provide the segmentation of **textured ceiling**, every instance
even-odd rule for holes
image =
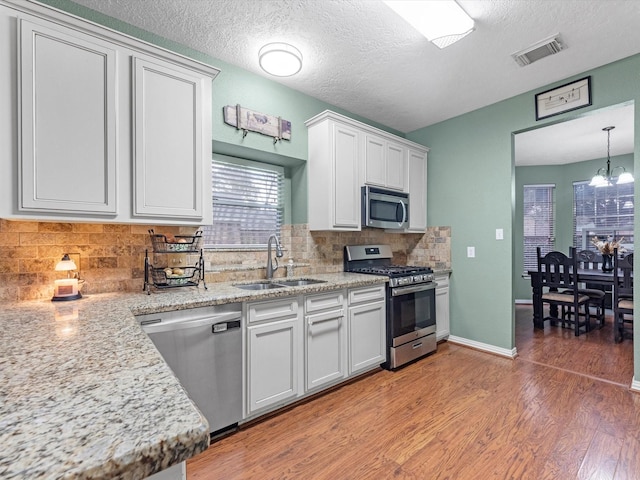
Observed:
[[[640,52],[640,0],[457,0],[476,22],[476,30],[456,44],[441,50],[429,42],[378,0],[73,0],[80,4],[278,82],[301,92],[403,132],[409,132],[505,99]],[[257,53],[261,46],[272,41],[287,41],[303,52],[303,68],[298,75],[288,78],[270,77],[259,68]],[[511,54],[559,32],[567,49],[525,67],[518,67]]]

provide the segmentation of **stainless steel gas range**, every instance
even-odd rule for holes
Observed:
[[[386,293],[387,311],[387,360],[383,367],[392,370],[437,350],[436,333],[435,282],[432,269],[425,267],[392,265],[392,248],[388,245],[357,245],[344,247],[344,271],[388,276],[389,280]]]

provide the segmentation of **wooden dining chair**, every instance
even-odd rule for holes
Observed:
[[[547,303],[550,307],[548,316],[543,316],[543,321],[550,320],[553,324],[559,322],[573,325],[575,336],[579,335],[582,328],[587,332],[590,328],[589,296],[579,293],[574,273],[577,269],[577,260],[575,256],[567,257],[564,253],[557,251],[550,252],[542,257],[540,247],[537,247],[538,274],[543,291],[541,298],[543,303]],[[570,309],[577,314],[573,315],[557,315],[558,307],[562,309],[563,313]],[[582,306],[584,313],[579,313]],[[544,292],[545,288],[549,290]]]
[[[614,271],[615,279],[613,289],[614,330],[614,339],[616,343],[621,342],[625,336],[632,338],[633,330],[633,253],[629,254],[623,258],[618,258],[617,249],[614,253]]]
[[[598,328],[603,328],[605,324],[605,316],[606,308],[605,304],[606,296],[606,292],[602,290],[594,288],[588,288],[588,286],[580,284],[578,287],[578,293],[589,296],[589,306],[595,308],[595,317],[597,321]],[[590,250],[584,250],[578,251],[573,247],[569,247],[570,257],[576,257],[578,269],[585,270],[600,270],[603,260],[602,255]]]

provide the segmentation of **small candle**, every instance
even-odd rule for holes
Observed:
[[[64,279],[55,280],[55,290],[54,297],[65,297],[74,296],[78,294],[78,279],[74,278],[68,278]]]

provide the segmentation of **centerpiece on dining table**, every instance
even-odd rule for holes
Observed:
[[[626,251],[621,245],[621,244],[625,237],[621,237],[617,242],[615,239],[605,241],[601,240],[596,236],[594,236],[591,242],[599,251],[603,258],[602,267],[601,267],[603,272],[609,272],[613,271],[613,256],[616,249],[619,253]]]

